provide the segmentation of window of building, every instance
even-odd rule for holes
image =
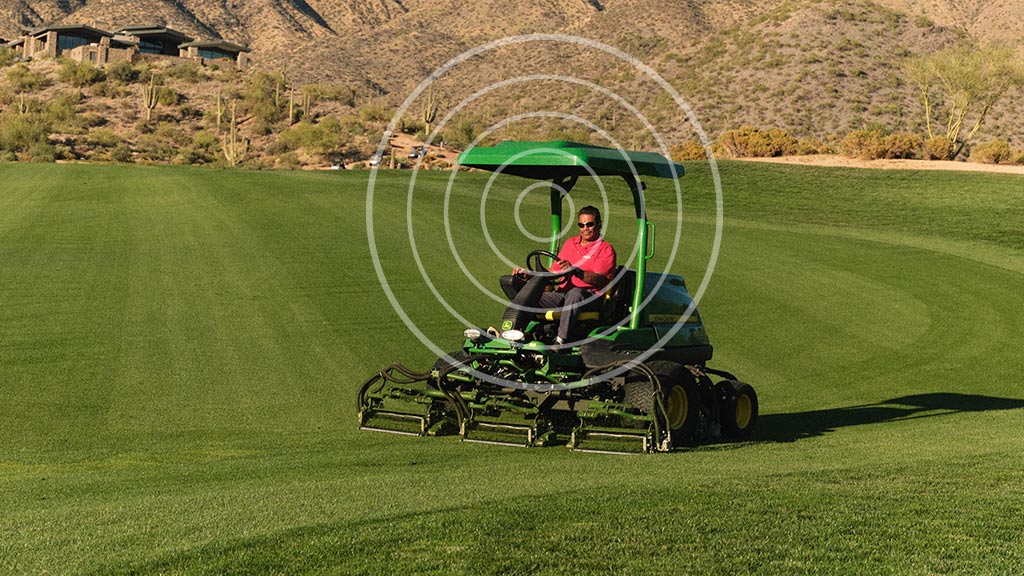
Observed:
[[[198,52],[200,57],[207,59],[220,59],[225,58],[234,59],[236,55],[229,53],[214,49],[204,49],[200,48]]]
[[[93,41],[84,37],[71,35],[59,34],[57,43],[58,53],[91,43]]]
[[[139,52],[153,54],[159,54],[163,53],[163,46],[160,44],[155,42],[142,39],[139,42],[138,46]]]

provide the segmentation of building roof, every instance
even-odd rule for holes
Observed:
[[[251,50],[247,47],[224,41],[196,41],[185,43],[180,45],[179,48],[185,48],[194,47],[202,49],[216,49],[228,52],[250,52]]]
[[[22,26],[22,30],[29,35],[34,36],[50,31],[63,32],[69,32],[74,31],[87,32],[94,35],[112,37],[113,33],[96,28],[91,26],[78,24],[66,24],[64,25],[52,25],[36,27],[32,27]]]
[[[114,44],[126,46],[138,46],[139,42],[133,39],[132,37],[118,34],[115,34],[111,41],[113,45]]]
[[[115,31],[116,34],[125,34],[137,36],[153,36],[167,38],[177,40],[181,42],[192,42],[194,39],[186,34],[168,27],[160,25],[138,25],[122,27]]]

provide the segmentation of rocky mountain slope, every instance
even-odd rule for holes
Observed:
[[[19,26],[49,23],[83,23],[109,27],[159,22],[202,38],[221,38],[251,46],[254,66],[283,73],[291,83],[348,83],[369,92],[389,109],[399,105],[411,89],[439,66],[464,51],[511,34],[560,33],[592,38],[631,54],[663,76],[691,106],[704,127],[714,134],[744,124],[784,128],[797,135],[821,138],[875,123],[897,130],[922,130],[917,104],[900,71],[903,59],[963,41],[1024,46],[1024,3],[1014,0],[732,0],[684,1],[644,0],[276,0],[0,0],[0,36],[13,37]],[[520,75],[554,74],[583,79],[619,93],[676,140],[693,136],[692,129],[670,97],[630,65],[594,48],[550,43],[532,43],[486,52],[446,75],[438,86],[447,110],[483,88]],[[485,123],[535,109],[574,114],[583,110],[615,127],[642,128],[642,121],[620,109],[604,94],[565,82],[539,81],[495,92],[466,105],[464,112]],[[1024,135],[1024,113],[1004,100],[982,135],[1015,139]]]

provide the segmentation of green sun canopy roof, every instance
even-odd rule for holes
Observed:
[[[506,141],[492,147],[476,147],[459,154],[458,163],[464,166],[542,180],[563,178],[595,174],[599,176],[627,176],[631,175],[670,178],[683,176],[684,167],[658,154],[650,152],[627,151],[560,140],[544,142],[526,142]]]

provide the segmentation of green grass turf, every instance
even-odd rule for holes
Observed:
[[[355,431],[354,392],[366,377],[393,360],[425,369],[434,355],[408,331],[380,290],[366,241],[366,173],[249,173],[162,167],[0,165],[0,572],[16,574],[254,573],[363,574],[407,573],[1016,574],[1024,564],[1024,505],[1022,347],[1024,340],[1024,180],[1013,176],[924,172],[881,172],[725,163],[722,167],[726,214],[721,254],[701,308],[717,351],[712,365],[736,372],[759,391],[763,416],[752,441],[645,457],[580,454],[558,449],[523,450]],[[441,348],[458,347],[463,323],[442,308],[419,273],[406,233],[407,173],[380,173],[373,217],[384,273],[410,319]],[[451,236],[471,276],[496,293],[496,276],[508,268],[484,240],[484,223],[500,252],[516,263],[538,244],[522,237],[511,217],[524,182],[510,177],[494,184],[482,219],[478,199],[487,175],[459,173],[453,194]],[[447,174],[420,173],[411,212],[418,252],[438,294],[458,313],[479,324],[496,322],[502,305],[473,286],[448,248],[442,217]],[[707,165],[693,164],[686,179],[682,248],[672,267],[695,288],[705,271],[714,229],[712,183]],[[648,195],[659,243],[655,267],[664,266],[671,248],[675,208],[666,184],[651,180]],[[605,182],[613,192],[607,227],[621,254],[629,252],[632,217],[617,182]],[[547,201],[538,193],[526,196],[518,207],[528,231],[545,233]],[[581,183],[576,206],[601,199],[592,183]]]

